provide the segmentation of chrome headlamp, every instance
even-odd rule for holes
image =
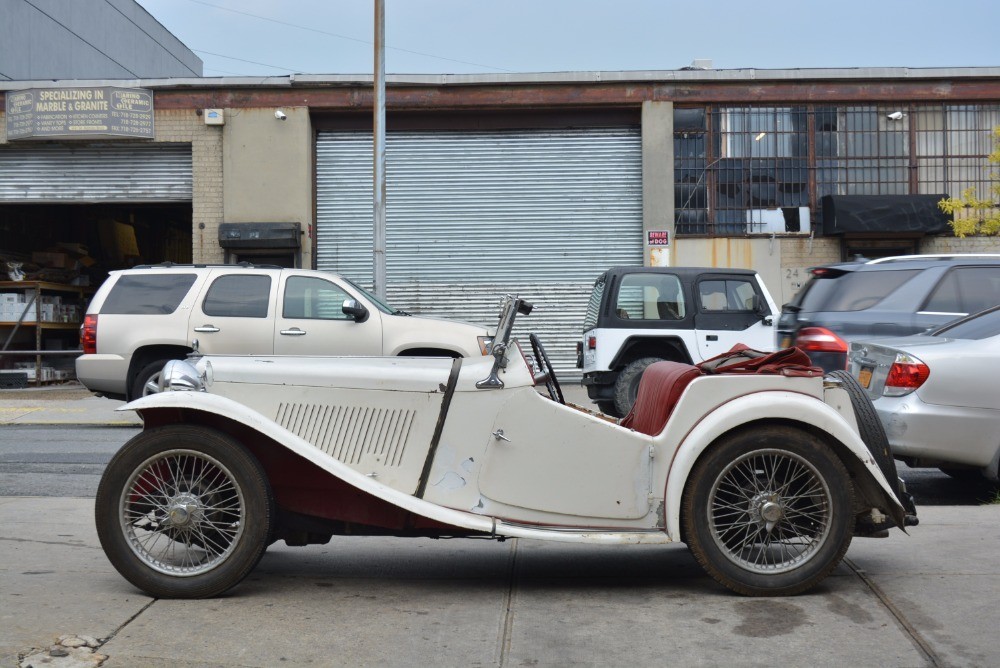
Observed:
[[[167,391],[205,391],[204,378],[195,366],[185,360],[170,360],[165,364],[158,381],[158,388],[160,392]]]

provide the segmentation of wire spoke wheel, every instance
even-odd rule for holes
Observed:
[[[101,479],[95,504],[95,516],[99,539],[109,560],[125,578],[152,596],[168,598],[201,598],[219,595],[242,581],[259,561],[267,547],[274,520],[274,501],[263,467],[243,445],[226,434],[205,427],[179,424],[147,429],[133,438],[113,457]]]
[[[794,568],[820,549],[830,535],[831,493],[826,482],[809,462],[790,452],[778,450],[767,450],[751,453],[735,461],[718,475],[710,493],[708,515],[713,539],[722,552],[737,565],[754,573],[782,573]]]
[[[696,559],[714,579],[740,594],[757,596],[798,594],[816,585],[836,567],[848,549],[854,529],[853,486],[844,464],[826,442],[793,426],[767,425],[736,430],[713,445],[697,462],[687,479],[681,511],[684,538]]]
[[[246,519],[245,503],[242,489],[231,472],[218,461],[204,454],[188,450],[171,450],[150,458],[135,471],[123,490],[120,505],[121,528],[129,546],[138,558],[158,572],[176,576],[198,575],[216,567],[225,560],[242,534]]]

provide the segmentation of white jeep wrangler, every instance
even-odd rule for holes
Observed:
[[[641,375],[650,364],[664,360],[696,364],[727,351],[739,342],[762,352],[773,350],[775,344],[774,319],[779,310],[758,274],[752,270],[696,267],[643,268],[633,267],[612,267],[596,279],[585,317],[582,340],[577,343],[577,366],[583,370],[583,383],[590,397],[604,413],[620,417],[626,415],[634,403]]]

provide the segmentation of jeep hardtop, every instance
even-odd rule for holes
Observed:
[[[584,321],[582,340],[577,343],[577,366],[583,370],[583,383],[590,397],[604,413],[621,417],[627,414],[635,400],[640,377],[649,364],[663,360],[697,363],[727,351],[739,342],[758,350],[771,351],[774,347],[774,318],[778,308],[758,274],[754,270],[704,267],[613,267],[601,274],[595,282]]]

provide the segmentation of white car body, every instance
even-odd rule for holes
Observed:
[[[138,388],[155,385],[149,366],[161,368],[168,359],[183,359],[196,340],[200,351],[206,354],[357,355],[367,356],[425,354],[460,356],[482,356],[490,334],[486,328],[463,322],[391,312],[358,286],[338,275],[327,271],[234,265],[202,266],[158,265],[113,272],[94,296],[86,313],[94,322],[95,349],[76,360],[76,375],[88,389],[110,396],[136,398],[144,393]],[[159,312],[129,312],[105,307],[118,290],[125,280],[167,281],[181,277],[190,278],[191,284]],[[245,300],[260,299],[263,315],[221,315],[206,306],[219,280],[269,280],[268,292],[257,295],[243,294]],[[351,299],[365,312],[363,317],[354,318],[340,309],[343,301]],[[301,281],[310,285],[310,317],[306,317],[305,297],[301,293]]]
[[[741,343],[756,350],[769,351],[774,349],[774,330],[773,321],[766,322],[761,320],[740,331],[727,331],[715,329],[670,330],[669,334],[682,341],[685,348],[693,355],[695,363],[707,360],[731,349],[737,344]],[[594,373],[598,370],[610,368],[615,358],[628,341],[637,337],[649,335],[649,329],[609,328],[596,328],[583,333],[584,340],[594,337],[603,344],[593,349],[584,348],[582,367],[584,373]],[[768,300],[769,308],[778,308]]]
[[[485,391],[475,385],[489,374],[492,357],[461,360],[461,370],[423,498],[414,497],[429,449],[452,362],[446,359],[314,358],[288,359],[256,357],[203,357],[198,367],[211,369],[207,393],[167,392],[146,397],[120,408],[139,412],[148,426],[160,425],[181,410],[214,414],[254,428],[355,487],[411,511],[452,525],[509,536],[620,543],[664,543],[678,540],[681,491],[695,459],[720,435],[751,422],[771,420],[807,421],[847,446],[887,494],[893,492],[857,433],[850,402],[841,388],[824,388],[822,380],[776,376],[702,377],[691,383],[662,433],[653,437],[624,428],[593,413],[551,401],[537,392],[526,364],[513,364],[502,374],[504,389]],[[325,405],[341,415],[366,415],[368,430],[341,428]],[[405,423],[396,439],[374,436],[393,416]],[[501,429],[506,441],[492,436]],[[578,528],[552,531],[553,526]]]
[[[174,468],[157,468],[158,457],[179,457],[178,470],[198,455],[199,442],[220,433],[237,441],[204,459],[214,466],[228,448],[250,451],[259,460],[277,507],[331,521],[332,534],[471,535],[496,538],[517,537],[611,544],[664,544],[683,539],[686,496],[693,470],[726,438],[770,427],[812,434],[805,438],[851,473],[842,485],[853,488],[846,505],[824,502],[820,511],[846,531],[866,535],[860,525],[905,526],[904,513],[894,482],[887,481],[859,434],[850,397],[838,384],[821,378],[778,375],[706,375],[690,381],[662,430],[652,435],[621,426],[609,417],[541,395],[525,351],[510,336],[513,314],[501,317],[493,356],[455,359],[204,356],[190,363],[170,362],[162,374],[165,391],[142,398],[122,408],[140,413],[146,430],[115,455],[98,492],[98,527],[105,550],[122,573],[139,586],[162,595],[194,596],[218,593],[239,581],[213,582],[214,573],[225,570],[229,552],[218,557],[221,567],[197,566],[197,578],[149,582],[145,574],[151,568],[155,579],[175,572],[144,552],[146,543],[132,537],[141,527],[176,537],[196,517],[208,516],[203,494],[176,490],[195,487],[202,478],[179,485]],[[755,532],[780,522],[778,493],[750,502]],[[776,577],[792,578],[774,590],[751,581],[740,593],[801,592],[792,563]],[[787,490],[795,481],[776,481],[773,477],[758,484]],[[199,578],[209,579],[210,589],[186,589]],[[153,479],[157,501],[142,501]],[[252,532],[250,516],[232,528]],[[128,522],[131,503],[147,504]],[[182,447],[180,432],[200,434]],[[770,578],[769,568],[761,568],[761,584]],[[842,555],[842,551],[820,576],[825,577]],[[812,462],[805,467],[814,471],[826,465]],[[826,529],[814,545],[825,546]],[[539,345],[533,356],[546,359]]]

